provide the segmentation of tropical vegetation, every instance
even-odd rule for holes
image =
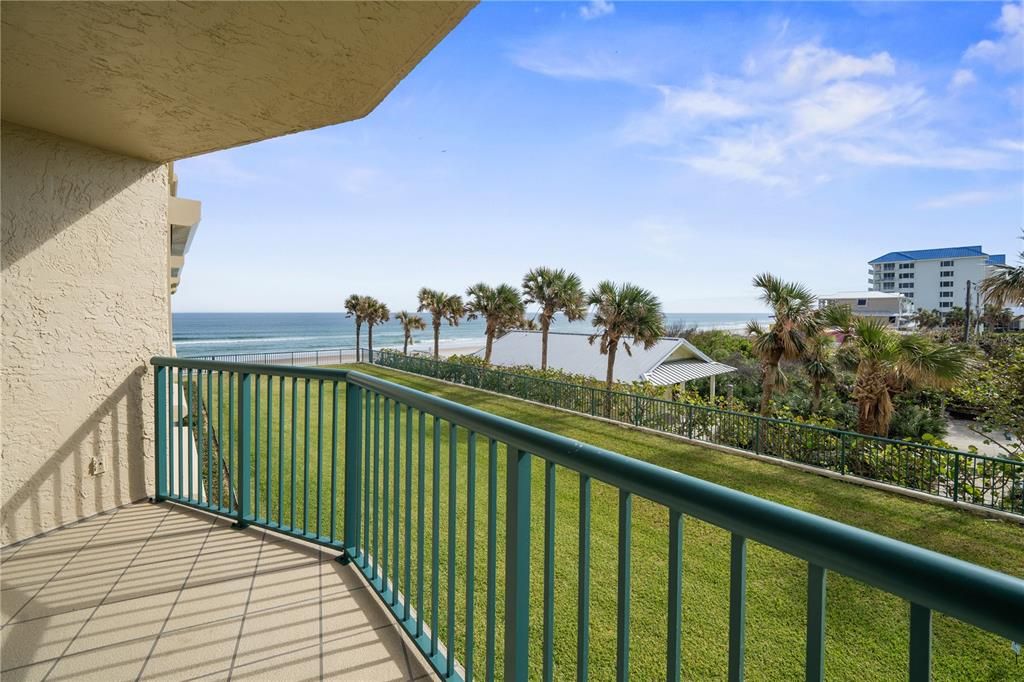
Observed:
[[[367,296],[364,300],[364,320],[368,329],[368,348],[371,358],[373,353],[373,330],[374,326],[386,323],[390,318],[390,311],[387,305],[377,299]]]
[[[403,310],[396,314],[394,319],[400,324],[403,330],[403,354],[408,355],[408,350],[409,346],[413,341],[413,331],[425,330],[426,326],[425,323],[419,315]]]
[[[494,287],[481,282],[468,288],[466,293],[468,298],[466,309],[468,319],[485,318],[485,348],[484,363],[490,363],[494,339],[511,329],[521,327],[524,319],[525,307],[520,291],[514,286],[507,284],[500,284]]]
[[[1018,266],[994,265],[996,271],[980,283],[980,290],[987,301],[1000,307],[1011,305],[1024,306],[1024,250],[1018,253]],[[1024,229],[1020,238],[1024,241]]]
[[[446,321],[451,326],[457,326],[464,313],[464,304],[462,298],[458,295],[431,289],[424,287],[419,291],[418,296],[419,303],[418,312],[429,312],[431,316],[431,324],[433,332],[433,356],[436,360],[439,356],[439,342],[441,323]]]
[[[570,321],[582,320],[586,313],[586,303],[584,291],[579,276],[566,270],[547,267],[538,267],[529,271],[524,277],[522,284],[526,304],[538,304],[540,309],[537,318],[542,336],[540,366],[542,370],[547,368],[549,329],[556,314],[561,313]]]
[[[590,345],[599,340],[600,353],[607,356],[605,388],[610,391],[614,382],[614,367],[616,355],[620,344],[627,354],[631,355],[630,341],[646,350],[654,346],[664,334],[664,317],[660,301],[652,292],[630,283],[619,284],[609,281],[602,281],[588,293],[586,303],[593,307],[592,325],[598,330],[589,337]]]

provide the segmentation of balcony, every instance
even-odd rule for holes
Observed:
[[[807,599],[791,618],[798,633],[770,646],[789,649],[805,679],[823,680],[827,665],[836,666],[826,633],[830,603],[841,614],[844,604],[834,590],[852,580],[889,600],[878,625],[903,652],[906,672],[915,681],[932,677],[932,615],[942,613],[942,630],[964,623],[1015,641],[1024,640],[1024,581],[566,438],[355,371],[155,358],[155,503],[128,506],[3,550],[3,679],[90,679],[275,678],[407,679],[428,676],[454,680],[577,677],[680,680],[694,647],[720,652],[720,669],[697,677],[743,678],[748,642],[763,646],[764,575],[757,568],[770,554],[785,557],[794,584],[773,582],[773,590],[795,589]],[[710,593],[686,590],[683,560],[687,556],[689,580],[710,532],[726,534],[725,570]],[[692,610],[720,626],[712,637],[693,638],[706,624]]]
[[[403,637],[356,571],[336,562],[337,552],[254,528],[235,530],[229,520],[178,506],[140,503],[99,515],[3,551],[3,680],[123,679],[174,680],[203,677],[210,679],[317,679],[327,670],[339,680],[412,680],[428,675],[429,669]]]

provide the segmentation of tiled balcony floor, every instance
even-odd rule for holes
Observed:
[[[0,674],[3,680],[166,680],[272,679],[278,682],[321,678],[353,680],[410,680],[429,677],[428,669],[355,570],[333,561],[337,554],[253,528],[241,531],[230,528],[230,521],[172,505],[138,503],[3,550],[0,577],[2,616]]]

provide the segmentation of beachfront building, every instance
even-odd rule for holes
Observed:
[[[917,310],[937,310],[945,314],[955,307],[965,307],[968,282],[972,283],[970,307],[976,307],[975,286],[992,271],[992,266],[1005,264],[1005,254],[993,255],[985,253],[980,245],[890,252],[869,261],[869,283],[871,290],[886,293],[899,293],[912,300]]]
[[[794,509],[358,372],[171,358],[169,301],[199,210],[175,201],[170,163],[177,159],[364,117],[472,10],[472,3],[100,3],[4,2],[2,33],[2,331],[0,516],[2,640],[0,675],[4,680],[239,679],[473,679],[470,620],[491,625],[476,641],[476,677],[522,682],[541,671],[536,615],[543,608],[545,634],[554,629],[554,571],[568,566],[549,549],[541,569],[534,522],[545,512],[553,548],[556,467],[580,484],[579,543],[558,541],[571,562],[569,586],[578,603],[579,647],[553,649],[545,635],[545,671],[569,657],[584,672],[589,654],[629,675],[630,625],[650,612],[650,591],[635,589],[630,561],[649,563],[639,543],[631,545],[633,500],[645,498],[637,523],[651,523],[646,504],[661,505],[667,600],[658,676],[680,679],[683,588],[684,516],[728,536],[730,557],[715,586],[728,591],[729,632],[708,648],[728,653],[729,679],[743,679],[748,542],[770,545],[808,568],[808,611],[792,616],[792,626],[807,629],[807,678],[824,679],[827,572],[842,573],[895,596],[910,610],[907,645],[911,680],[929,679],[932,612],[936,610],[1021,642],[1019,580]],[[410,430],[415,410],[423,457],[426,428],[433,428],[431,463],[439,461],[443,429],[450,491],[431,485],[433,529],[425,536],[424,465],[419,463],[417,591],[412,585],[412,430],[401,449],[406,485],[399,488],[399,420]],[[610,499],[618,499],[617,572],[595,561],[609,558],[603,537]],[[489,471],[491,484],[456,488],[455,465],[461,471]],[[284,467],[285,430],[290,434],[290,491],[267,446],[274,442],[278,467]],[[448,521],[442,560],[438,529],[442,496]],[[474,493],[489,509],[460,516]],[[616,628],[618,645],[588,634]],[[687,365],[665,359],[640,373]],[[424,536],[432,540],[430,570],[424,570]]]
[[[685,339],[664,337],[649,349],[630,343],[630,353],[621,351],[617,354],[613,371],[614,381],[627,383],[643,381],[659,386],[679,386],[684,389],[687,382],[702,379],[709,379],[711,395],[715,394],[717,376],[736,371],[733,367],[715,361]],[[607,356],[602,354],[598,343],[590,344],[588,334],[550,332],[548,342],[548,367],[566,372],[604,381],[607,374]],[[510,367],[523,366],[540,367],[542,333],[538,331],[516,330],[507,333],[493,342],[491,365]],[[473,354],[482,358],[484,350],[480,350]]]
[[[902,327],[904,322],[914,313],[915,308],[913,300],[900,293],[876,291],[853,291],[851,292],[839,292],[818,297],[818,307],[824,307],[830,305],[847,306],[854,313],[860,316],[867,317],[883,318],[898,328]]]

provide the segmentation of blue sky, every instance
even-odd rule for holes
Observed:
[[[981,244],[991,253],[1017,253],[1024,220],[1024,12],[1020,3],[853,4],[481,3],[369,116],[362,120],[177,162],[181,195],[203,201],[203,218],[173,303],[175,311],[334,311],[350,292],[373,294],[396,309],[413,307],[419,286],[461,291],[476,281],[517,283],[528,268],[544,264],[571,268],[590,286],[601,279],[626,280],[651,288],[672,312],[747,312],[759,309],[750,277],[765,270],[806,283],[820,293],[867,288],[867,260],[891,250]]]

